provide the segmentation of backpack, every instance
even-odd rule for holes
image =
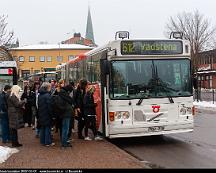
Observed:
[[[65,104],[66,104],[64,100],[58,95],[53,95],[52,98],[52,106],[54,114],[57,114],[58,117],[60,113],[61,115],[66,111],[65,108]]]

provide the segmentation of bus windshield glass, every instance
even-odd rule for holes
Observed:
[[[190,67],[190,59],[167,59],[165,60],[132,60],[112,61],[112,67],[110,89],[110,97],[113,99],[140,99],[172,97],[192,96],[191,76]]]
[[[45,81],[48,82],[54,79],[56,79],[56,73],[49,73],[45,74],[44,78],[45,76]]]
[[[0,75],[0,91],[2,91],[5,85],[11,85],[12,87],[13,83],[13,76],[6,75],[2,76],[4,75]]]

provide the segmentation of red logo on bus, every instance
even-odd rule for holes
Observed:
[[[158,113],[160,110],[160,106],[152,106],[153,111],[154,113]]]
[[[13,74],[13,70],[14,69],[10,68],[8,70],[8,75],[12,75]]]

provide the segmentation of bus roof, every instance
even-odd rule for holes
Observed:
[[[108,50],[113,51],[111,50],[116,50],[116,55],[119,56],[134,56],[132,55],[122,55],[121,52],[121,42],[125,42],[130,41],[128,42],[144,41],[148,42],[149,41],[154,41],[152,42],[156,41],[160,42],[165,41],[170,42],[177,41],[179,42],[180,40],[183,44],[184,45],[182,46],[187,45],[190,47],[190,44],[188,40],[176,39],[170,39],[164,38],[166,39],[160,39],[162,38],[156,39],[157,38],[152,39],[148,38],[149,39],[129,39],[115,40],[111,41],[104,45],[96,48],[85,53],[83,54],[86,56],[92,56],[100,52],[106,51]],[[190,53],[190,51],[187,52],[189,53],[185,53],[183,50],[183,54],[185,54],[189,55]],[[136,54],[135,56],[137,56]],[[143,56],[142,54],[141,56]]]
[[[59,69],[67,64],[73,64],[89,56],[93,56],[101,52],[111,50],[109,51],[115,50],[117,56],[123,56],[127,57],[132,56],[155,56],[155,54],[151,55],[143,55],[139,54],[133,55],[122,55],[121,52],[121,42],[124,41],[154,41],[152,42],[156,41],[160,42],[161,41],[169,42],[176,41],[180,41],[184,44],[190,46],[189,42],[188,40],[176,39],[166,39],[168,38],[162,39],[155,39],[157,38],[152,39],[148,38],[149,39],[131,39],[115,40],[111,41],[104,45],[93,49],[85,53],[83,53],[79,55],[65,64],[64,64],[61,66],[57,66],[57,69]],[[190,50],[188,50],[188,53],[182,52],[185,56],[189,56],[190,54]],[[162,54],[161,54],[163,56],[171,56],[169,55],[175,56],[171,54],[170,55]],[[178,55],[179,57],[179,54]]]

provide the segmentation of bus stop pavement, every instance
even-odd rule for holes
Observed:
[[[59,133],[53,133],[54,143],[55,141],[55,146],[49,147],[42,146],[39,142],[39,138],[35,138],[35,132],[31,128],[27,127],[18,131],[19,142],[23,144],[23,147],[17,148],[19,152],[14,154],[8,158],[8,160],[0,165],[0,169],[16,168],[37,169],[51,168],[58,169],[95,169],[102,168],[100,169],[113,168],[123,168],[121,169],[127,168],[131,169],[135,168],[146,168],[140,161],[106,140],[100,141],[88,141],[77,139],[76,134],[73,134],[72,148],[61,148],[59,137]],[[0,147],[5,145],[0,142]],[[11,144],[7,144],[7,146],[11,146]]]

